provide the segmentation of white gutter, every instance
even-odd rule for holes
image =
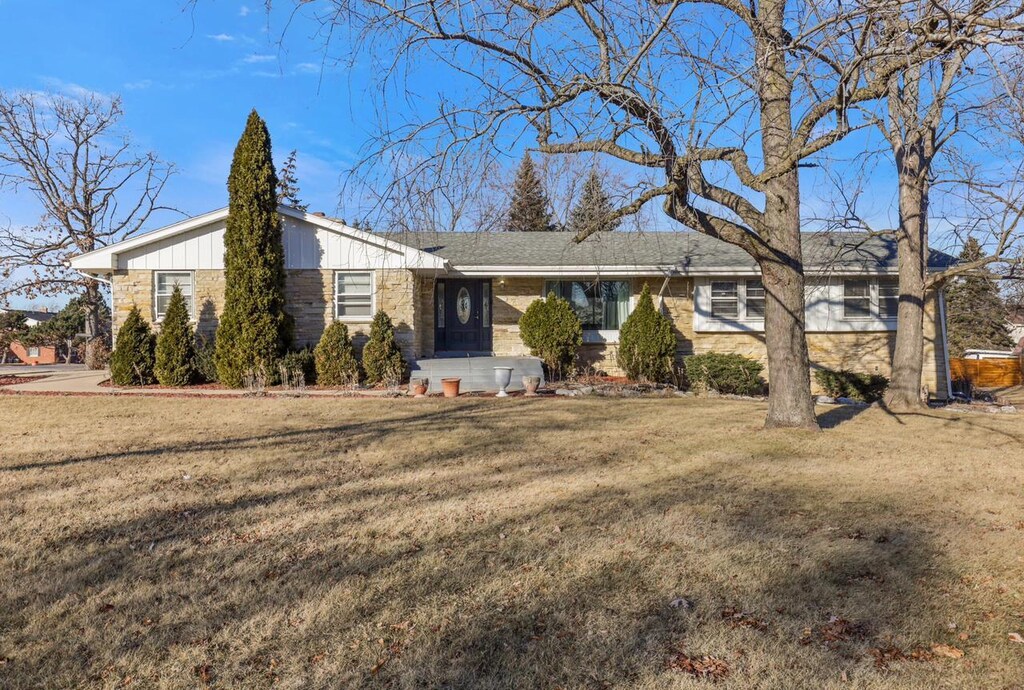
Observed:
[[[90,274],[84,271],[77,269],[71,269],[85,278],[94,280],[112,287],[112,281],[105,278],[103,278],[98,275]]]

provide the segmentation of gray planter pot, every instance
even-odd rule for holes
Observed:
[[[494,367],[495,377],[495,381],[499,389],[499,390],[495,397],[507,397],[508,395],[506,389],[510,383],[513,369],[513,367],[500,367]]]

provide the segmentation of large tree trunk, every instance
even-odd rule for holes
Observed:
[[[95,346],[97,337],[102,333],[102,327],[100,321],[100,305],[102,296],[95,280],[87,280],[85,290],[85,323],[84,327],[85,343],[84,358],[86,362],[92,363],[92,353]]]
[[[765,425],[768,429],[780,427],[818,429],[810,387],[810,366],[805,330],[805,284],[799,228],[799,186],[796,171],[770,182],[767,196],[765,218],[766,224],[771,230],[772,245],[776,256],[759,262],[766,293],[765,334],[770,384],[769,407]]]
[[[765,188],[765,206],[761,233],[770,248],[770,254],[759,259],[766,295],[765,336],[770,382],[769,407],[765,425],[768,429],[780,427],[818,429],[810,391],[809,360],[805,331],[805,300],[800,228],[800,195],[798,170],[785,164],[793,152],[792,112],[793,84],[787,69],[785,46],[789,40],[784,23],[786,4],[783,0],[773,0],[761,4],[761,22],[767,35],[759,37],[756,43],[757,62],[759,66],[759,92],[762,147],[766,169],[789,170],[767,181]]]
[[[885,397],[885,404],[894,411],[907,411],[925,406],[921,395],[924,337],[923,332],[927,255],[927,208],[928,182],[917,163],[921,161],[920,150],[905,157],[907,165],[901,165],[899,173],[899,204],[900,220],[897,242],[900,297],[898,311],[896,339],[893,355],[892,378]]]

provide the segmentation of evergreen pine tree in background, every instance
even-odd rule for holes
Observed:
[[[225,289],[225,304],[216,335],[216,361],[219,381],[229,387],[240,387],[248,370],[272,377],[278,358],[286,351],[291,339],[291,322],[284,310],[284,257],[280,219],[276,211],[278,183],[272,159],[270,136],[265,123],[253,109],[236,148],[228,181],[229,211],[224,239]]]
[[[297,175],[297,150],[292,149],[282,166],[278,182],[278,204],[286,205],[305,212],[309,207],[301,201]]]
[[[554,229],[549,209],[549,201],[530,155],[526,153],[518,170],[513,189],[511,202],[506,227],[506,231],[549,231]]]
[[[614,208],[609,197],[604,188],[602,175],[596,166],[591,172],[584,184],[579,201],[570,214],[567,229],[577,235],[603,231],[614,231],[620,224],[620,220],[611,218]]]
[[[152,384],[154,380],[153,372],[155,359],[154,350],[154,339],[148,322],[146,322],[137,306],[133,306],[124,323],[118,331],[115,348],[110,360],[111,381],[117,386],[144,385]]]
[[[195,358],[195,337],[189,321],[189,314],[187,305],[179,287],[175,285],[167,307],[156,345],[154,374],[161,385],[177,387],[186,386],[194,382],[196,377]]]
[[[988,275],[974,274],[957,277],[947,290],[947,322],[950,356],[961,357],[966,349],[1010,349],[1015,347],[1007,329],[1007,309],[1000,296],[997,282]],[[976,238],[970,237],[960,255],[961,262],[977,261],[982,255],[982,249]]]

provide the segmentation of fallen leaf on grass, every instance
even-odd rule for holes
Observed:
[[[742,611],[735,607],[725,607],[721,612],[721,616],[732,628],[747,628],[761,631],[765,631],[768,627],[766,622],[755,617],[751,613]]]
[[[204,683],[209,684],[213,678],[212,667],[208,664],[199,664],[194,667],[194,674]]]
[[[1024,636],[1018,633],[1014,632],[1013,633],[1009,633],[1008,637],[1011,642],[1020,643],[1024,644]]]
[[[706,680],[717,682],[727,677],[730,671],[728,664],[724,660],[710,656],[692,657],[680,651],[675,654],[668,660],[667,665],[669,669],[689,674],[701,680]]]
[[[932,646],[932,651],[935,655],[950,658],[958,659],[964,657],[964,651],[953,646],[942,644],[936,644]]]

